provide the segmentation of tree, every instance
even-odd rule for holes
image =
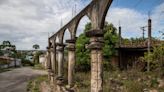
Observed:
[[[36,44],[32,46],[34,47],[33,48],[36,50],[40,48],[41,47],[37,44]]]
[[[11,45],[10,41],[3,41],[2,45],[3,44],[5,46],[11,46]]]
[[[81,71],[86,71],[90,70],[90,60],[89,51],[90,53],[89,49],[86,49],[85,46],[87,44],[89,44],[89,38],[84,35],[86,34],[82,33],[78,38],[76,42],[76,56],[77,54],[76,62],[77,60],[76,66],[76,70]],[[85,32],[91,29],[91,23],[87,23],[85,26],[85,31],[84,29]]]
[[[40,55],[42,54],[38,51],[36,51],[35,50],[34,54],[33,58],[34,56],[34,61],[32,61],[36,64],[40,63],[39,62],[39,55]],[[33,44],[33,48],[36,50],[40,48],[41,47],[37,44],[35,44],[34,46]]]
[[[41,51],[37,51],[34,56],[34,64],[38,64],[39,62],[39,56],[43,54]]]
[[[118,35],[116,31],[118,30],[114,27],[114,25],[113,24],[109,24],[106,22],[104,29],[105,34],[104,35],[104,43],[105,41],[104,45],[105,44],[103,48],[103,55],[105,60],[108,61],[110,60],[111,56],[115,55],[116,54],[115,47],[118,42]]]
[[[11,47],[12,46],[10,42],[11,41],[3,41],[1,45],[0,44],[0,49],[4,49],[6,47]]]
[[[15,58],[14,59],[15,63],[14,61],[15,65],[16,68],[16,61],[17,55],[16,46],[11,44],[11,42],[9,41],[3,41],[1,45],[0,46],[0,56],[2,56],[7,53],[9,57]],[[7,49],[5,50],[1,50],[4,49],[7,47]]]
[[[89,44],[89,38],[87,37],[86,36],[83,32],[79,37],[76,42],[76,51],[77,59],[76,57],[77,64],[76,62],[77,69],[75,70],[82,71],[86,71],[90,70],[90,50],[85,48],[85,45],[88,44]],[[104,39],[105,44],[103,48],[103,55],[105,59],[105,61],[108,61],[109,62],[112,55],[116,53],[114,52],[116,52],[114,46],[115,48],[115,46],[118,41],[118,36],[116,32],[116,28],[112,25],[114,24],[108,24],[106,21],[104,28]],[[85,28],[84,32],[91,30],[91,23],[87,23],[85,26]]]

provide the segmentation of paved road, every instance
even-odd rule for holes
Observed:
[[[41,75],[45,75],[47,73],[44,71],[38,70],[34,70],[29,67],[25,67],[21,68],[13,69],[14,70],[10,71],[2,73],[0,73],[0,92],[26,92],[26,88],[28,80],[30,80],[36,77]]]

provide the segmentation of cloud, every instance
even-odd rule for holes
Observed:
[[[140,27],[147,26],[148,17],[148,13],[146,12],[147,13],[142,13],[134,9],[126,8],[124,8],[112,7],[108,12],[106,20],[107,21],[114,24],[117,28],[119,26],[119,22],[120,20],[120,24],[122,27],[122,36],[126,38],[137,37],[142,37],[142,29],[141,31]],[[159,35],[158,31],[160,30],[164,32],[164,26],[163,28],[164,21],[163,23],[164,19],[164,12],[161,11],[164,11],[164,3],[163,3],[159,5],[153,9],[151,13],[152,23],[152,36],[155,37],[160,38]],[[145,35],[147,36],[147,31]]]
[[[123,37],[130,37],[141,36],[141,32],[140,27],[145,26],[146,24],[146,15],[144,15],[140,13],[135,10],[127,8],[111,8],[109,12],[106,19],[108,22],[113,23],[117,28],[119,25],[119,21],[120,23],[120,24],[122,27],[122,33]]]
[[[75,3],[78,7],[77,8],[77,12],[84,8],[90,1],[87,1],[84,3],[79,0],[38,0],[1,0],[0,3],[0,42],[5,41],[3,40],[8,40],[10,41],[17,46],[17,49],[32,49],[32,45],[35,44],[39,44],[41,47],[41,49],[45,49],[47,45],[48,32],[49,33],[51,34],[56,32],[60,27],[61,18],[63,21],[63,25],[67,23],[72,17],[72,7],[74,7]]]
[[[52,34],[59,30],[61,26],[61,20],[63,21],[63,25],[67,23],[71,18],[76,15],[75,14],[72,16],[72,7],[78,6],[77,7],[76,14],[82,10],[85,6],[91,2],[91,0],[38,0],[1,0],[0,3],[0,42],[5,41],[3,40],[8,40],[10,41],[17,46],[17,49],[32,49],[32,45],[35,44],[39,44],[41,48],[42,49],[46,49],[47,44],[48,33]],[[121,23],[124,37],[130,37],[141,36],[142,31],[140,29],[141,26],[143,26],[147,25],[147,13],[145,14],[140,13],[139,11],[127,8],[123,8],[113,7],[109,10],[106,20],[112,23],[116,26],[118,26],[118,22],[120,19]],[[161,4],[154,9],[152,13],[152,17],[155,19],[153,23],[155,23],[152,25],[156,25],[154,29],[157,28],[160,30],[162,29],[161,25],[164,18],[164,16],[160,14],[161,22],[157,21],[159,14],[160,10],[163,10],[164,4]],[[87,22],[89,22],[89,21],[86,16],[81,21],[78,27],[78,31],[77,33],[78,35],[83,32],[84,27]],[[68,36],[70,35],[65,35]]]

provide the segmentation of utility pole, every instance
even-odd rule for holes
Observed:
[[[119,23],[119,46],[121,46],[122,40],[121,35],[121,31],[120,20]]]
[[[122,42],[121,31],[121,27],[120,22],[119,20],[119,25],[118,29],[119,33],[119,51],[118,52],[119,56],[119,60],[118,65],[121,70],[123,68],[122,65],[121,50],[121,48],[120,50]]]
[[[145,39],[145,30],[146,32],[145,28],[148,26],[144,26],[142,27],[141,28],[142,32],[143,30],[143,39]]]
[[[152,22],[150,18],[150,13],[149,13],[148,26],[148,55],[150,55],[151,41],[151,32],[152,26]],[[150,70],[150,59],[148,57],[147,68],[148,73]]]

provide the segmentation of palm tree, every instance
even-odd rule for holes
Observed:
[[[40,48],[41,47],[37,44],[36,44],[32,46],[34,47],[33,48],[36,50]]]

